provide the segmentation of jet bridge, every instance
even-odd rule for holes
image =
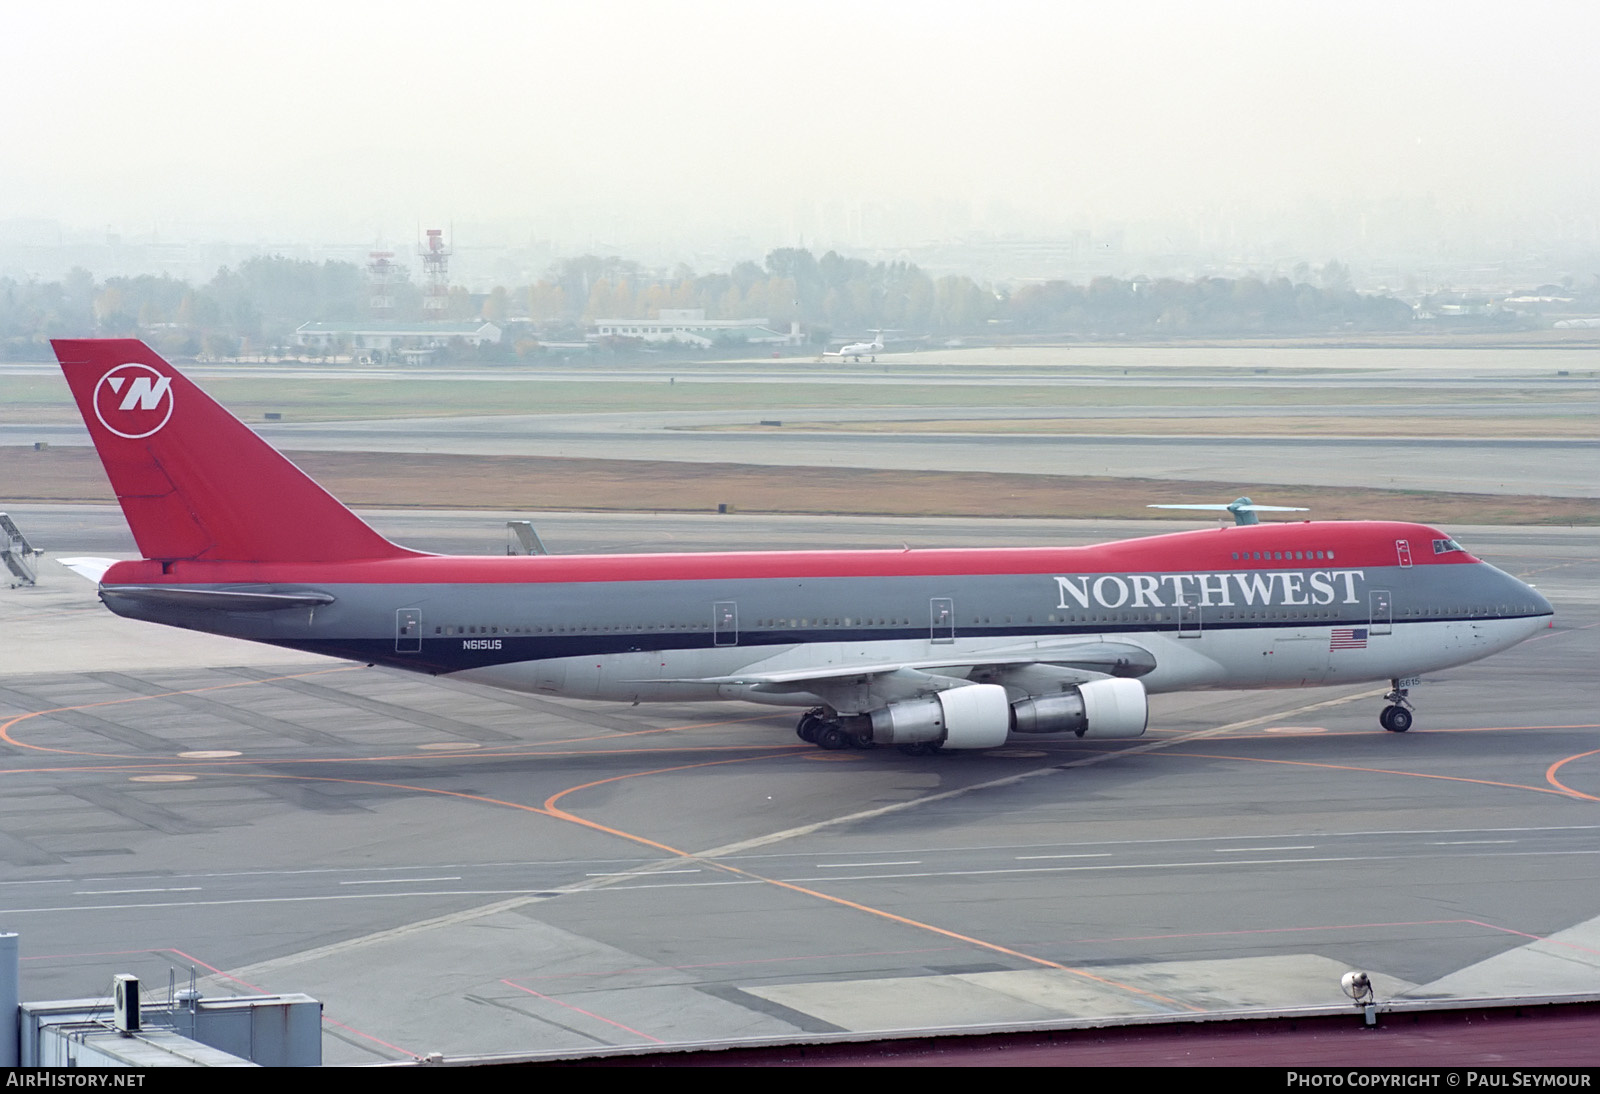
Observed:
[[[0,512],[0,556],[9,575],[10,587],[31,586],[36,583],[36,569],[30,558],[42,555],[43,551],[32,546],[6,512]]]

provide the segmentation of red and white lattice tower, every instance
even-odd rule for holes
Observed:
[[[453,251],[443,243],[443,230],[429,229],[426,233],[426,243],[418,246],[418,253],[421,258],[423,274],[423,298],[424,314],[427,319],[443,319],[447,313],[449,288],[448,283],[448,259]]]

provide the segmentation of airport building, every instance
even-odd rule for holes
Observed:
[[[295,330],[295,341],[299,346],[332,352],[348,349],[362,355],[383,358],[401,357],[417,359],[428,357],[436,350],[457,340],[473,346],[500,343],[503,333],[497,325],[479,320],[462,322],[426,322],[406,323],[380,319],[361,322],[306,322]]]
[[[801,340],[798,322],[791,322],[788,334],[771,329],[767,318],[724,320],[706,319],[704,309],[661,309],[657,319],[603,318],[593,322],[588,336],[593,340],[612,338],[633,338],[656,343],[676,342],[705,348],[715,345],[741,344],[798,345]]]

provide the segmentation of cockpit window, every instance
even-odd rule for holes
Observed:
[[[1459,543],[1449,538],[1433,540],[1433,548],[1435,555],[1464,550]]]

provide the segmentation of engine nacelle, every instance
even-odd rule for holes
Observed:
[[[973,684],[942,691],[930,698],[896,703],[868,714],[873,742],[887,744],[940,743],[951,749],[975,749],[995,747],[1005,743],[1010,729],[1011,713],[1004,687],[990,684]]]
[[[1015,730],[1020,733],[1052,733],[1071,732],[1080,737],[1097,738],[1133,738],[1142,735],[1148,725],[1148,706],[1145,689],[1139,681],[1131,679],[1109,678],[1089,681],[1068,692],[1022,700],[1012,706]]]

